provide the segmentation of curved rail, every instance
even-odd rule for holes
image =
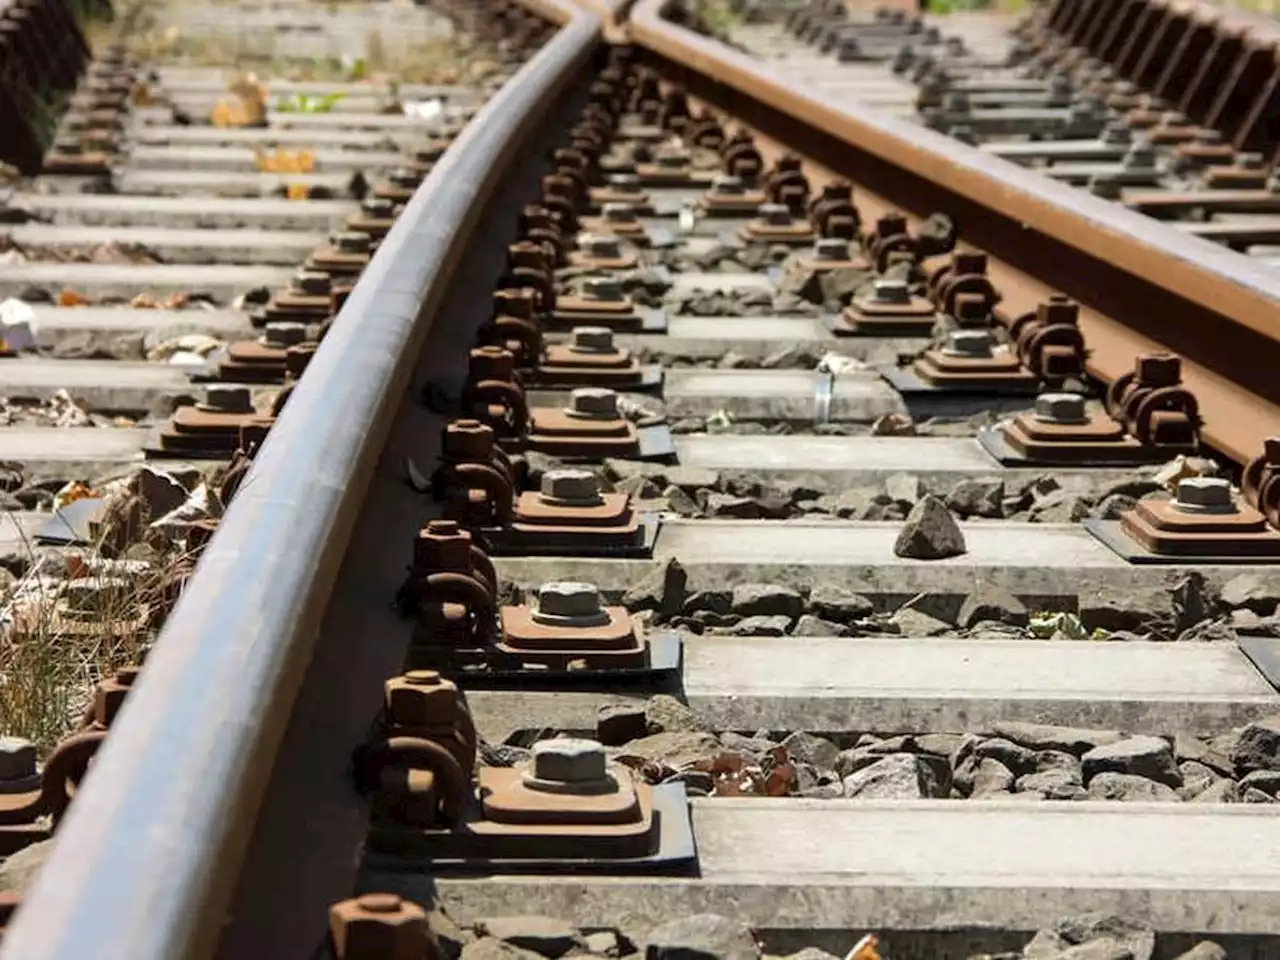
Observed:
[[[394,412],[399,404],[448,282],[476,227],[480,212],[525,143],[600,41],[601,19],[558,0],[537,0],[536,11],[565,25],[480,111],[423,183],[365,271],[271,433],[166,627],[58,834],[58,843],[4,939],[0,957],[27,960],[94,958],[171,960],[212,955],[259,805],[315,639],[318,624]]]
[[[966,239],[1024,273],[1044,278],[1092,309],[1080,321],[1091,351],[1090,371],[1108,382],[1132,370],[1134,355],[1165,349],[1184,356],[1184,380],[1200,398],[1207,443],[1242,463],[1259,453],[1264,439],[1280,431],[1280,386],[1273,373],[1280,328],[1280,292],[1274,270],[1232,252],[958,142],[939,133],[855,103],[824,101],[755,59],[662,18],[668,0],[640,0],[632,10],[627,31],[637,45],[671,65],[670,76],[682,78],[691,92],[746,118],[761,117],[794,148],[889,201],[921,215],[943,210],[957,217]],[[931,210],[911,209],[910,199],[931,203]]]

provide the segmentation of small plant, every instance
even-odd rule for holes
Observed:
[[[326,114],[332,112],[345,98],[346,94],[339,92],[323,94],[295,94],[279,99],[274,108],[277,112],[288,113],[313,114]]]

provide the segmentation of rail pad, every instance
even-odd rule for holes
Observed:
[[[933,385],[923,380],[910,365],[889,369],[882,374],[885,380],[903,395],[920,394],[939,396],[979,395],[984,396],[1025,396],[1034,397],[1040,391],[1040,383],[1034,380],[1017,383],[966,383],[947,386]]]
[[[1174,456],[1168,451],[1151,448],[1148,455],[1111,459],[1088,459],[1052,460],[1024,457],[1006,442],[999,427],[985,427],[978,430],[976,438],[984,450],[1003,466],[1014,468],[1019,467],[1057,469],[1138,467],[1162,463]]]
[[[609,543],[607,532],[593,536],[591,528],[583,527],[584,533],[518,533],[506,528],[481,528],[471,531],[478,547],[491,557],[506,556],[563,556],[617,558],[647,558],[651,556],[661,521],[656,513],[640,512],[638,516],[639,534],[638,542],[625,544]]]
[[[1280,558],[1242,555],[1168,555],[1152,553],[1125,534],[1119,521],[1088,518],[1081,520],[1081,525],[1100,542],[1129,563],[1140,565],[1174,565],[1187,566],[1199,564],[1265,566],[1280,565]]]

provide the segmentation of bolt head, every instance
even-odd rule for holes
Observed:
[[[816,261],[825,262],[839,262],[848,260],[850,255],[849,242],[843,239],[837,238],[822,238],[815,243],[813,257]]]
[[[1117,120],[1109,123],[1105,126],[1101,134],[1101,140],[1105,143],[1115,145],[1129,144],[1132,140],[1132,132],[1127,123]]]
[[[330,931],[338,960],[363,960],[374,957],[401,958],[426,957],[430,955],[430,938],[424,909],[393,894],[367,894],[358,898],[340,902],[330,908]]]
[[[599,419],[618,419],[618,395],[613,391],[606,388],[583,387],[575,389],[571,395],[570,412],[578,416]]]
[[[911,300],[911,294],[908,284],[902,280],[884,278],[875,280],[872,285],[873,293],[873,300],[878,303],[887,304],[908,304]]]
[[[624,193],[632,193],[639,192],[640,183],[638,175],[630,173],[617,173],[609,176],[606,181],[613,190]]]
[[[399,726],[422,727],[451,723],[455,718],[458,694],[456,685],[433,671],[411,671],[405,675],[387,680],[384,685],[384,701],[388,717],[392,723]]]
[[[205,394],[204,405],[212,410],[229,413],[247,413],[253,411],[252,398],[250,388],[246,386],[211,384],[205,388]]]
[[[944,353],[952,356],[978,358],[992,356],[995,343],[995,338],[989,330],[959,330],[949,332]]]
[[[1087,420],[1085,398],[1079,394],[1065,393],[1042,393],[1035,398],[1035,418],[1044,422],[1067,424],[1082,423]]]
[[[614,349],[614,336],[612,328],[595,326],[574,327],[572,334],[571,349],[577,352],[604,353],[612,353]]]
[[[1185,478],[1179,481],[1175,503],[1178,508],[1190,512],[1202,511],[1207,512],[1233,512],[1234,502],[1231,485],[1227,479],[1218,477],[1197,477]]]
[[[362,254],[369,254],[372,243],[372,237],[367,233],[359,231],[343,231],[335,236],[335,247],[343,253]]]
[[[388,177],[391,184],[395,187],[402,189],[415,188],[421,182],[422,176],[420,172],[404,168],[400,168],[392,171]]]
[[[590,300],[615,303],[623,300],[625,295],[618,280],[611,277],[590,277],[583,280],[582,291],[584,298]]]
[[[532,748],[533,760],[533,773],[536,779],[570,784],[600,781],[606,776],[607,767],[605,750],[598,742],[586,739],[560,738],[536,742]]]
[[[294,278],[296,289],[300,290],[304,295],[313,296],[328,296],[331,292],[332,285],[330,275],[316,271],[299,271]]]
[[[539,590],[537,608],[534,617],[541,622],[551,622],[559,620],[578,620],[586,618],[595,619],[603,612],[599,590],[593,583],[561,581],[544,584]]]
[[[585,235],[579,239],[579,244],[582,250],[590,257],[600,259],[618,259],[621,255],[621,244],[617,237],[605,234]]]
[[[742,179],[738,176],[726,174],[718,174],[713,178],[711,186],[713,194],[720,196],[739,196],[745,193],[745,185]]]
[[[34,745],[24,738],[5,736],[0,738],[0,781],[17,780],[33,777],[36,773],[36,753]]]
[[[591,471],[579,469],[557,469],[547,471],[543,474],[540,489],[541,496],[548,500],[570,504],[592,504],[600,502],[599,478]]]
[[[1261,153],[1252,151],[1245,151],[1237,154],[1235,164],[1238,168],[1250,170],[1261,170],[1264,166],[1264,158]]]
[[[383,197],[368,197],[362,203],[362,210],[368,216],[374,219],[389,219],[394,216],[395,204],[391,199]]]
[[[757,211],[760,220],[771,226],[789,226],[792,221],[790,210],[783,204],[767,203],[759,206]]]
[[[604,221],[608,223],[629,224],[637,222],[637,213],[634,206],[628,203],[610,202],[602,205],[601,210]]]
[[[299,323],[285,322],[283,323],[272,323],[267,326],[264,333],[264,342],[269,346],[280,348],[287,348],[306,341],[306,325]]]
[[[1132,170],[1137,169],[1149,169],[1154,167],[1156,156],[1154,147],[1147,141],[1139,141],[1132,144],[1123,159],[1122,166],[1126,169]]]

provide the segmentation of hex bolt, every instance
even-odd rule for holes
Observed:
[[[421,181],[421,174],[417,171],[404,168],[399,168],[394,170],[389,174],[388,179],[393,186],[403,189],[416,188]]]
[[[584,279],[582,289],[583,298],[591,301],[617,303],[626,298],[620,283],[616,278],[608,277],[591,277]]]
[[[637,223],[638,218],[637,211],[633,205],[628,203],[611,202],[602,204],[601,210],[604,221],[608,223],[627,224]]]
[[[254,410],[250,388],[246,386],[212,384],[205,387],[204,407],[210,410],[223,413],[248,413]]]
[[[367,197],[362,204],[362,210],[368,216],[374,219],[390,219],[394,217],[395,207],[394,201],[389,198],[381,197]]]
[[[454,717],[457,700],[457,687],[453,682],[443,679],[438,672],[429,670],[413,670],[384,682],[384,701],[389,719],[393,724],[410,727],[427,727],[450,723]]]
[[[1123,168],[1127,170],[1141,170],[1154,169],[1156,156],[1154,147],[1148,141],[1137,141],[1130,146],[1122,162]]]
[[[761,221],[770,226],[788,226],[792,223],[790,211],[784,204],[768,203],[759,206],[757,212]]]
[[[570,349],[575,352],[590,353],[614,353],[614,333],[611,328],[599,326],[582,326],[573,328]]]
[[[1231,513],[1236,511],[1230,482],[1224,477],[1198,477],[1183,478],[1178,484],[1175,505],[1178,510],[1193,513]]]
[[[610,617],[603,607],[599,591],[593,583],[561,581],[544,584],[539,590],[537,604],[532,614],[533,620],[537,623],[550,626],[599,626],[610,622]]]
[[[640,192],[640,182],[637,175],[630,173],[620,173],[610,175],[606,181],[610,188],[615,191],[621,193],[636,193]]]
[[[533,758],[532,775],[539,781],[569,785],[598,783],[606,778],[607,772],[606,754],[602,745],[595,741],[575,738],[558,738],[536,742],[532,749]]]
[[[328,274],[316,271],[299,271],[294,278],[297,289],[307,296],[328,296],[331,292],[332,286],[331,279]]]
[[[306,341],[306,324],[289,322],[270,323],[265,330],[262,342],[267,346],[279,349],[284,349]]]
[[[915,49],[907,44],[897,48],[891,63],[891,68],[894,73],[898,74],[902,74],[913,65],[915,58]]]
[[[439,160],[444,154],[446,147],[434,143],[421,146],[415,148],[413,154],[415,161],[422,163],[433,163]]]
[[[1114,201],[1120,199],[1122,195],[1122,185],[1116,178],[1095,174],[1089,178],[1087,189],[1089,193],[1102,199]]]
[[[740,177],[726,174],[717,174],[713,179],[711,185],[712,194],[719,196],[739,196],[745,193],[745,185]]]
[[[840,262],[849,260],[850,251],[848,242],[840,238],[824,238],[816,241],[813,253],[813,260],[821,262]]]
[[[1198,128],[1194,134],[1194,142],[1203,145],[1216,145],[1222,143],[1223,138],[1221,132],[1210,128]]]
[[[1087,422],[1085,398],[1079,394],[1052,392],[1040,394],[1036,397],[1034,411],[1035,419],[1045,423],[1068,424],[1077,424]]]
[[[1124,145],[1132,142],[1132,131],[1128,124],[1122,120],[1110,121],[1103,129],[1100,138],[1103,143],[1114,145]]]
[[[1047,85],[1048,90],[1056,93],[1069,92],[1073,90],[1073,82],[1069,73],[1060,69],[1055,69],[1049,75]]]
[[[351,254],[367,254],[371,251],[372,239],[369,234],[361,231],[342,231],[334,237],[334,246],[339,252]]]
[[[23,792],[39,788],[39,781],[37,774],[36,755],[34,744],[23,738],[6,736],[0,738],[0,794]]]
[[[883,278],[872,281],[872,300],[878,304],[906,305],[910,303],[912,298],[908,284],[902,280]]]
[[[981,358],[992,357],[995,340],[991,332],[987,330],[958,330],[949,332],[944,350],[945,355],[960,357]]]
[[[543,474],[540,489],[540,497],[546,501],[578,506],[598,504],[602,501],[600,493],[598,476],[587,470],[566,468],[547,471]]]
[[[621,244],[617,237],[607,234],[587,234],[579,237],[579,247],[590,257],[596,259],[619,259],[621,255]]]
[[[388,957],[397,960],[426,960],[431,954],[431,941],[423,908],[394,894],[386,893],[371,893],[335,904],[330,909],[330,931],[337,960],[383,960]]]
[[[606,388],[584,387],[572,390],[569,412],[578,417],[596,419],[618,419],[619,412],[617,392]]]

